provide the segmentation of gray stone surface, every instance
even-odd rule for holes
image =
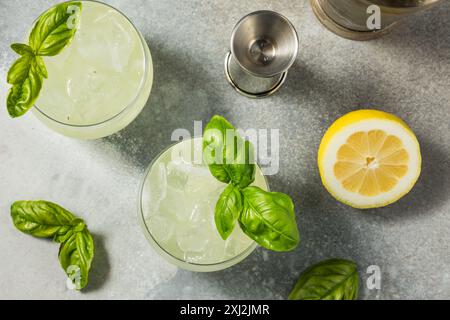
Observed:
[[[393,33],[377,41],[359,43],[342,39],[325,30],[316,20],[307,0],[249,1],[112,0],[107,2],[122,10],[141,30],[151,48],[155,64],[155,81],[151,98],[141,115],[127,128],[114,136],[96,141],[79,141],[66,138],[50,131],[29,114],[19,120],[10,120],[5,111],[6,71],[16,55],[7,46],[22,39],[33,20],[43,9],[57,2],[48,0],[26,0],[22,1],[0,0],[0,206],[0,298],[63,299],[131,298],[146,299],[246,299],[285,299],[304,267],[326,258],[341,257],[357,260],[363,280],[361,299],[450,298],[450,165],[450,4],[447,0],[438,7],[405,21]],[[206,120],[215,113],[224,115],[239,128],[281,128],[281,166],[279,174],[268,178],[272,189],[288,193],[293,197],[300,215],[298,221],[302,239],[301,245],[292,253],[275,253],[260,249],[239,265],[222,272],[201,274],[179,270],[162,260],[150,247],[140,229],[136,210],[138,187],[145,168],[156,155],[170,143],[170,133],[176,128],[193,129],[193,120]],[[383,209],[364,211],[355,210],[335,201],[322,187],[316,165],[316,152],[323,133],[334,120],[345,113],[363,107],[377,108],[397,114],[410,124],[421,142],[424,163],[422,177],[412,192],[397,203]],[[232,28],[240,17],[256,9],[272,9],[285,14],[299,30],[301,45],[300,54],[284,88],[274,97],[259,102],[238,96],[226,82],[223,75],[223,61]],[[15,200],[41,198],[58,202],[86,219],[95,237],[97,252],[88,289],[82,293],[67,291],[64,277],[57,260],[57,245],[26,236],[14,229],[9,214],[9,205]],[[381,290],[370,291],[364,286],[368,265],[380,265],[383,277]]]

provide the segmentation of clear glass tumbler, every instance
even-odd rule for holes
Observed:
[[[237,224],[227,241],[221,238],[216,228],[214,218],[214,211],[215,205],[226,185],[216,180],[210,173],[208,168],[202,161],[202,138],[197,138],[180,142],[164,150],[150,165],[146,171],[140,191],[138,209],[140,221],[148,241],[158,254],[171,263],[181,268],[193,271],[202,272],[216,271],[228,268],[240,262],[252,253],[258,245],[245,235]],[[269,189],[266,179],[259,168],[257,168],[254,185],[258,186],[265,190]]]
[[[109,5],[94,1],[81,1],[82,7],[77,31],[72,42],[58,55],[44,58],[49,76],[44,82],[42,90],[33,110],[35,116],[51,129],[66,136],[83,139],[95,139],[104,137],[120,131],[135,119],[147,103],[153,83],[153,67],[151,54],[145,39],[126,16]]]

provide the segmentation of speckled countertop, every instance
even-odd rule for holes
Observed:
[[[155,82],[150,100],[141,115],[128,127],[116,135],[97,141],[81,141],[69,139],[48,130],[31,113],[19,120],[10,120],[5,111],[6,72],[16,55],[7,46],[22,39],[33,20],[45,8],[58,2],[47,0],[26,0],[22,1],[0,0],[0,298],[131,299],[285,299],[304,267],[326,258],[341,257],[358,261],[363,281],[361,299],[420,298],[450,298],[450,2],[444,1],[440,6],[407,20],[388,36],[372,42],[352,42],[338,37],[324,29],[316,20],[307,0],[250,1],[112,0],[106,1],[123,11],[143,33],[151,49],[155,65]],[[180,270],[161,259],[149,246],[139,226],[136,213],[138,188],[145,168],[156,155],[170,143],[170,136],[174,128],[193,129],[193,120],[206,120],[216,113],[224,115],[239,128],[281,128],[280,173],[268,178],[272,189],[288,193],[293,197],[300,215],[298,220],[302,244],[292,253],[275,253],[259,249],[243,262],[223,272],[201,274]],[[336,202],[321,185],[316,163],[316,152],[324,131],[337,117],[361,107],[373,107],[397,114],[410,124],[421,143],[424,164],[421,178],[411,193],[395,204],[379,210],[359,211]],[[286,15],[298,29],[301,43],[299,56],[284,88],[272,98],[256,101],[237,95],[226,82],[223,75],[223,62],[232,28],[241,16],[258,9],[272,9]],[[86,219],[94,236],[97,250],[89,287],[82,294],[70,291],[65,288],[65,277],[57,261],[57,247],[51,243],[26,236],[14,229],[9,214],[9,205],[17,199],[41,199],[56,201]],[[379,265],[382,272],[382,290],[368,290],[364,284],[368,265]]]

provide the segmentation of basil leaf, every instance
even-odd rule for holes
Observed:
[[[14,50],[17,54],[21,55],[30,54],[34,55],[34,53],[31,47],[25,44],[16,43],[11,45],[12,50]]]
[[[203,139],[204,160],[209,167],[211,173],[215,178],[224,183],[229,183],[231,179],[224,160],[225,155],[224,152],[226,132],[228,130],[234,130],[234,128],[225,118],[218,116],[214,116],[207,125],[204,132]],[[219,152],[219,154],[215,153]]]
[[[216,115],[211,120],[206,127],[203,138],[204,163],[208,164],[211,174],[223,183],[227,183],[231,182],[235,185],[244,188],[251,184],[254,180],[255,175],[256,165],[251,162],[253,155],[253,149],[250,142],[246,141],[237,135],[235,128],[224,118]]]
[[[60,238],[66,234],[70,229],[79,224],[81,220],[76,218],[73,214],[56,204],[45,201],[17,201],[11,207],[11,217],[16,228],[25,233],[36,237],[45,238],[49,238],[54,237],[55,239]]]
[[[242,190],[244,207],[239,220],[242,229],[246,234],[260,245],[268,249],[276,251],[289,251],[294,249],[298,244],[300,240],[294,212],[294,205],[290,197],[281,193],[272,192],[267,192],[257,187],[249,187]]]
[[[36,56],[35,58],[36,68],[37,66],[37,71],[46,79],[48,78],[48,74],[44,61],[41,56]]]
[[[88,284],[88,276],[94,255],[94,244],[93,239],[86,227],[80,232],[74,232],[65,242],[61,244],[59,254],[59,260],[62,267],[75,286],[78,291],[82,289]]]
[[[254,152],[253,145],[249,141],[245,141],[239,137],[237,138],[240,142],[237,144],[237,149],[234,155],[235,163],[231,165],[229,170],[232,182],[236,185],[241,188],[245,188],[253,183],[255,179],[256,167],[256,163],[251,163],[252,159],[249,158],[254,156]],[[243,147],[245,149],[240,149]],[[243,144],[241,145],[239,143]]]
[[[53,238],[54,241],[61,244],[62,243],[66,242],[74,233],[83,231],[86,227],[85,222],[81,219],[76,219],[72,221],[70,225],[61,227],[58,231]]]
[[[18,84],[24,82],[27,77],[28,77],[30,70],[32,66],[33,58],[33,56],[29,54],[25,54],[16,60],[9,70],[7,76],[7,81],[8,83],[13,85]]]
[[[236,187],[230,184],[221,194],[215,208],[215,223],[221,237],[225,240],[229,237],[233,230],[238,220],[240,214],[243,207],[242,200],[242,196],[240,190]]]
[[[29,41],[31,48],[35,51],[36,55],[47,56],[54,56],[63,50],[72,40],[77,30],[77,24],[82,7],[81,2],[65,2],[53,7],[40,16],[29,36]]]
[[[359,284],[359,277],[356,264],[353,262],[341,259],[333,259],[321,262],[309,268],[302,273],[296,285],[289,296],[289,300],[356,300],[358,296]]]
[[[225,166],[216,164],[209,164],[209,169],[211,173],[215,178],[221,182],[225,183],[229,183],[231,178],[230,177],[229,173],[225,170]]]
[[[31,59],[31,65],[26,76],[22,81],[15,83],[9,91],[7,99],[7,110],[11,117],[15,118],[23,115],[33,106],[42,88],[43,80],[43,76],[37,70],[36,62]],[[11,75],[9,80],[16,82],[23,77],[22,71],[22,68],[17,67],[16,72],[19,74]]]

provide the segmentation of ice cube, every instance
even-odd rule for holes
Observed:
[[[200,193],[204,198],[205,194],[204,193],[208,191],[212,187],[211,184],[215,182],[213,181],[212,181],[211,177],[203,175],[191,174],[188,178],[186,183],[185,188],[186,193],[199,195]]]
[[[193,208],[193,204],[191,200],[183,194],[183,192],[178,189],[171,186],[167,186],[165,197],[161,201],[159,207],[159,211],[161,214],[170,215],[179,218],[180,221],[188,221]]]
[[[170,240],[174,233],[174,226],[169,219],[169,218],[161,215],[157,215],[151,217],[147,219],[147,225],[152,235],[156,241],[160,243],[164,243]]]
[[[71,98],[74,103],[78,105],[82,105],[87,103],[94,97],[98,94],[102,92],[102,88],[104,84],[109,80],[105,75],[97,73],[93,70],[82,70],[77,73],[75,69],[71,77],[67,79],[66,83],[66,87],[67,95]]]
[[[162,200],[158,207],[156,215],[157,214],[165,215],[169,216],[173,216],[175,217],[177,212],[174,204],[173,201],[169,200],[170,198],[171,197],[166,197],[166,198]]]
[[[251,245],[252,241],[247,235],[245,235],[241,228],[237,225],[225,243],[225,253],[228,258],[230,258],[240,254],[244,251]]]
[[[175,214],[179,222],[183,222],[184,223],[189,222],[196,217],[196,207],[191,204],[192,203],[187,203],[186,207],[185,205],[179,205],[175,210]]]
[[[206,168],[192,165],[188,163],[172,161],[168,163],[167,167],[168,185],[181,190],[188,191],[192,193],[198,192],[200,188],[204,188],[203,192],[210,190],[211,186],[216,184],[216,183]]]
[[[202,202],[196,203],[193,208],[190,215],[189,220],[190,223],[198,225],[202,224],[206,222],[205,217],[205,210],[209,210],[208,209],[203,201]]]
[[[163,163],[159,163],[157,167],[152,170],[149,175],[148,181],[150,181],[149,188],[149,197],[148,202],[149,200],[150,211],[152,215],[158,213],[161,202],[166,197],[167,193],[167,177],[165,165]]]
[[[208,220],[211,228],[216,230],[217,229],[215,221],[215,211],[216,203],[214,202],[208,201],[208,210],[209,208]]]
[[[209,258],[204,262],[211,263],[217,263],[222,262],[226,260],[225,247],[225,241],[221,239],[220,238],[221,241],[209,246],[207,249],[206,256]]]
[[[136,43],[135,37],[131,36],[136,32],[128,21],[119,13],[111,9],[104,14],[97,17],[90,17],[87,12],[82,18],[81,26],[77,33],[77,39],[76,43],[78,51],[83,58],[88,61],[95,62],[94,64],[103,66],[118,72],[122,72],[128,65]]]
[[[41,110],[45,110],[47,114],[55,119],[60,119],[63,121],[68,121],[67,117],[71,114],[73,107],[73,102],[67,97],[66,90],[65,82],[58,79],[58,76],[49,77],[44,83],[42,92],[45,94],[41,94],[37,100],[36,104]],[[49,68],[49,72],[54,71]]]
[[[180,230],[178,231],[176,236],[177,240],[178,248],[185,253],[201,253],[205,251],[209,242],[209,238],[205,234],[201,228],[195,227],[186,228],[185,226],[181,226]]]
[[[192,175],[213,178],[211,174],[210,173],[208,168],[204,166],[198,166],[191,163],[183,162],[185,161],[172,160],[169,164],[171,168],[184,173],[186,175]]]
[[[156,183],[160,186],[160,193],[158,197],[159,201],[160,200],[164,199],[167,193],[167,175],[165,165],[161,162],[158,166],[156,176],[154,182],[156,179]]]
[[[179,190],[184,190],[184,188],[187,182],[188,176],[188,170],[184,169],[182,164],[176,164],[176,163],[172,161],[167,164],[167,182],[170,187],[175,188]]]
[[[186,223],[192,220],[200,221],[199,215],[203,212],[199,204],[193,199],[184,193],[183,191],[168,185],[167,192],[165,198],[161,202],[159,207],[159,211],[163,214],[171,215],[179,221],[179,222]]]
[[[72,108],[71,113],[71,118],[78,118],[82,121],[88,118],[92,123],[104,121],[109,118],[124,107],[121,102],[124,98],[120,97],[120,92],[114,89],[120,86],[120,76],[116,74],[108,74],[97,70],[96,66],[84,65],[83,68],[73,66],[67,67],[71,69],[68,73],[71,76],[66,79],[66,94],[76,108]],[[112,98],[117,104],[111,104],[106,107],[99,107],[104,105],[106,101],[111,101]]]

